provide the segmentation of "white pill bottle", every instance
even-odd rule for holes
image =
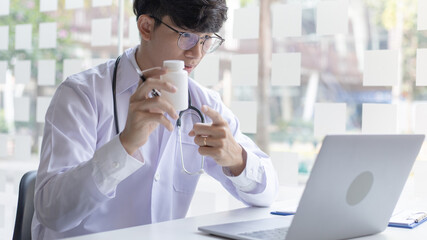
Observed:
[[[177,112],[179,112],[188,109],[188,72],[184,70],[184,61],[178,60],[167,60],[163,62],[163,66],[167,69],[167,73],[161,76],[160,79],[170,83],[176,87],[177,91],[174,93],[163,91],[162,93],[162,97],[165,97],[167,101],[171,103],[174,107]]]

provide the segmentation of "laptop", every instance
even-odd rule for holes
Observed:
[[[385,230],[402,191],[415,160],[424,141],[424,135],[329,135],[324,138],[322,146],[314,164],[294,217],[274,217],[256,220],[198,227],[199,231],[233,239],[277,239],[296,240],[313,239],[322,240],[345,239],[375,234]]]

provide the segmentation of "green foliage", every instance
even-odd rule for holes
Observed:
[[[402,97],[406,98],[421,99],[427,99],[427,88],[415,88],[416,72],[415,66],[416,64],[416,49],[426,47],[426,42],[427,38],[426,31],[417,31],[417,0],[364,0],[370,13],[370,17],[374,17],[374,22],[379,26],[388,31],[389,37],[400,37],[391,35],[391,34],[397,27],[397,18],[399,14],[401,14],[402,20],[402,43],[401,47],[402,55]]]
[[[313,135],[313,122],[311,121],[307,122],[296,118],[290,121],[286,121],[280,120],[275,124],[278,128],[277,130],[273,132],[271,137],[273,141],[283,142],[287,142],[292,145],[295,141],[306,142],[311,142],[316,145],[317,139]]]
[[[2,108],[0,111],[0,133],[8,133],[8,129],[9,129],[5,120],[5,116],[4,111]]]
[[[5,26],[9,26],[9,49],[6,51],[0,51],[0,60],[5,60],[9,62],[9,69],[13,69],[12,65],[15,59],[24,60],[30,60],[32,63],[32,76],[36,73],[37,65],[37,61],[40,59],[56,59],[58,62],[69,56],[72,51],[71,33],[64,29],[70,29],[71,20],[72,16],[71,13],[55,11],[55,12],[41,13],[39,10],[40,0],[10,0],[10,15],[0,17],[0,25]],[[39,24],[45,22],[57,22],[58,36],[56,49],[38,49],[39,33]],[[15,27],[20,24],[32,24],[32,49],[28,50],[15,50]],[[57,70],[62,72],[62,68],[58,66]],[[61,0],[59,4],[64,4]]]
[[[240,4],[242,8],[247,6],[248,5],[254,1],[252,0],[240,0]]]
[[[30,120],[27,122],[15,122],[12,126],[8,126],[4,117],[4,111],[2,110],[0,118],[0,132],[31,131],[33,136],[37,137],[37,125],[35,117],[35,106],[36,97],[40,95],[39,92],[40,87],[35,84],[37,75],[38,61],[42,59],[53,59],[57,61],[56,72],[57,82],[61,82],[61,78],[63,69],[62,62],[64,58],[69,58],[75,49],[71,37],[70,27],[72,23],[72,11],[59,10],[52,12],[39,12],[40,0],[11,0],[9,15],[5,16],[0,16],[0,26],[9,26],[9,43],[8,50],[4,50],[0,51],[0,61],[8,61],[8,69],[13,71],[16,60],[27,60],[31,61],[31,83],[26,85],[24,91],[24,96],[30,97],[31,105]],[[57,47],[54,49],[39,49],[39,23],[57,22]],[[22,24],[31,24],[32,28],[31,40],[32,48],[28,50],[15,50],[15,44],[16,36],[15,32],[16,26]],[[58,1],[58,9],[64,9],[64,0]]]

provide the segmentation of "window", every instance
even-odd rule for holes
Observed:
[[[304,185],[324,136],[333,133],[427,133],[427,70],[427,0],[362,0],[358,1],[340,0],[274,0],[268,15],[260,15],[260,0],[228,0],[228,20],[219,34],[227,39],[220,49],[205,58],[191,76],[203,85],[220,93],[226,105],[232,109],[241,121],[241,130],[253,139],[257,140],[257,111],[263,110],[259,104],[260,49],[271,46],[266,63],[271,67],[264,81],[269,81],[265,103],[268,108],[267,125],[258,127],[266,130],[269,142],[265,150],[269,150],[274,164],[280,173],[279,179],[282,186]],[[18,182],[24,172],[37,167],[44,126],[44,115],[57,86],[68,76],[118,56],[124,49],[135,46],[140,42],[131,0],[0,0],[0,108],[0,238],[10,238],[14,223],[8,219],[14,219]],[[225,202],[221,199],[228,195],[209,178],[202,176],[189,216],[241,206],[231,199]],[[423,146],[416,168],[415,180],[427,174],[426,150]],[[271,17],[271,26],[262,26],[271,35],[263,48],[258,42],[263,33],[259,32],[262,16]],[[201,207],[203,202],[213,200],[219,203],[210,209]],[[418,195],[426,192],[421,189],[416,189]],[[123,14],[118,8],[123,3]]]

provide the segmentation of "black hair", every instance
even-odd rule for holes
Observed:
[[[227,18],[227,11],[226,0],[134,0],[133,9],[138,21],[139,16],[145,14],[161,19],[165,16],[169,16],[174,24],[183,29],[204,33],[211,32],[218,32]],[[160,24],[160,23],[156,21],[156,26]]]

